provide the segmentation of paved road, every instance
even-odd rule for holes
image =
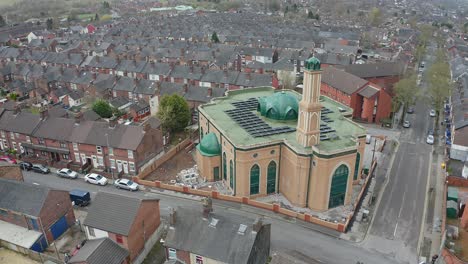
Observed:
[[[272,224],[272,235],[271,239],[272,245],[272,254],[275,252],[286,252],[293,256],[300,256],[300,259],[308,263],[329,264],[354,264],[358,261],[368,264],[397,264],[393,259],[376,252],[361,248],[359,245],[343,240],[338,239],[316,232],[297,224],[290,220],[277,217],[267,217],[264,218]],[[180,206],[192,207],[201,209],[201,203],[197,200],[178,197],[170,195],[158,194],[148,191],[131,192],[123,190],[119,190],[110,185],[106,186],[97,186],[85,183],[82,179],[71,180],[59,178],[53,174],[46,175],[38,174],[31,172],[24,172],[25,181],[54,188],[68,190],[75,188],[87,190],[91,192],[92,198],[99,191],[103,191],[117,193],[124,195],[128,195],[152,197],[160,198],[161,212],[162,217],[167,217],[169,212],[168,208]],[[214,203],[214,211],[222,213],[232,213],[247,217],[254,218],[258,216],[258,210],[254,208],[238,204],[234,204],[223,202],[221,203],[215,200]]]
[[[390,171],[388,182],[381,197],[380,204],[376,211],[368,237],[363,243],[364,247],[392,256],[400,263],[415,263],[417,259],[417,251],[423,217],[430,162],[432,158],[432,146],[425,143],[429,125],[435,121],[429,115],[430,108],[425,100],[418,100],[414,114],[407,115],[406,119],[412,123],[412,128],[402,130],[399,138],[400,144],[392,167]],[[434,57],[428,56],[426,60],[426,70],[430,65]],[[422,91],[427,90],[423,74]]]

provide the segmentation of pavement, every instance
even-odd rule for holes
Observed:
[[[434,121],[428,114],[430,109],[425,100],[417,100],[414,114],[407,114],[403,117],[413,125],[408,129],[401,128],[400,135],[392,133],[388,137],[398,140],[398,148],[391,169],[387,172],[384,180],[384,174],[377,172],[377,181],[383,181],[383,191],[377,201],[376,209],[366,239],[360,244],[365,248],[378,252],[394,259],[399,263],[417,263],[419,247],[424,232],[421,232],[424,225],[424,217],[426,212],[429,177],[432,163],[432,146],[426,143],[427,131]],[[427,89],[424,80],[421,89]],[[427,58],[428,65],[432,62],[431,58]],[[394,131],[399,128],[395,128],[388,131]]]
[[[359,261],[368,264],[394,264],[398,263],[390,256],[368,249],[362,247],[358,244],[338,238],[339,234],[331,231],[327,228],[321,227],[268,211],[237,203],[214,200],[214,210],[221,213],[228,212],[251,218],[255,218],[262,215],[266,221],[272,223],[271,246],[271,252],[293,252],[307,258],[312,263],[316,262],[323,264],[354,264]],[[53,174],[39,174],[32,172],[24,172],[24,177],[25,181],[58,189],[68,190],[75,189],[81,189],[89,191],[93,200],[98,191],[110,192],[128,196],[153,197],[160,199],[160,210],[163,218],[167,218],[171,207],[174,208],[178,206],[190,207],[201,210],[201,197],[153,189],[147,189],[144,191],[132,192],[116,189],[113,185],[99,186],[86,183],[81,177],[75,180],[60,178]]]

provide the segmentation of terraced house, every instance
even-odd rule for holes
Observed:
[[[197,164],[202,176],[211,181],[223,180],[235,196],[250,197],[257,197],[280,192],[294,205],[321,211],[342,205],[350,204],[353,190],[352,186],[360,177],[365,145],[365,129],[350,120],[352,109],[320,94],[321,74],[319,59],[311,58],[305,62],[304,90],[302,96],[294,91],[277,91],[271,87],[263,87],[231,91],[227,95],[199,107],[199,128],[201,141],[197,148]]]

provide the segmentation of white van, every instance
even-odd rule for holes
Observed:
[[[372,136],[368,134],[366,136],[366,144],[370,144],[371,142]]]

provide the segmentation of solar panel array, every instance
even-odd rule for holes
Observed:
[[[250,98],[245,101],[238,101],[231,104],[235,106],[235,109],[227,110],[224,112],[229,116],[240,126],[244,129],[251,135],[254,137],[261,137],[285,133],[294,132],[296,129],[286,126],[273,128],[268,124],[264,122],[261,118],[252,112],[258,108],[258,100],[255,98]],[[322,106],[321,112],[321,121],[323,121],[320,126],[320,140],[323,141],[332,139],[333,137],[337,137],[336,134],[328,134],[337,131],[327,124],[335,121],[327,116],[334,111]]]
[[[257,109],[258,104],[258,100],[255,98],[250,98],[245,101],[238,101],[231,104],[235,106],[235,109],[227,110],[224,112],[233,119],[237,124],[248,132],[251,136],[256,137],[261,137],[279,134],[283,133],[287,133],[294,132],[296,129],[286,126],[273,128],[262,120],[262,119],[252,112]]]
[[[322,107],[321,112],[321,121],[325,122],[320,124],[320,139],[321,141],[330,140],[332,137],[327,133],[336,132],[336,130],[327,125],[330,123],[334,121],[326,115],[334,112],[333,111],[325,107]],[[337,135],[332,134],[335,136]]]

